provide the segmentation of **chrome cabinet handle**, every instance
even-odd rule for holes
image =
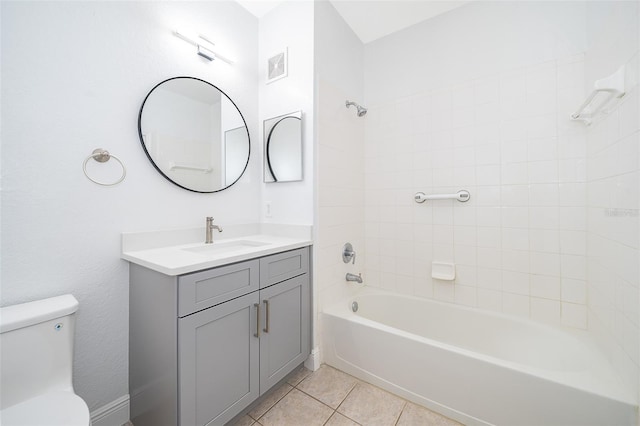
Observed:
[[[256,308],[256,333],[254,333],[254,337],[259,338],[260,336],[260,304],[258,303],[254,303],[254,307]]]
[[[266,315],[265,324],[265,328],[262,330],[266,333],[270,332],[269,331],[270,316],[269,311],[270,303],[269,305],[269,300],[266,299],[262,301],[265,305]]]

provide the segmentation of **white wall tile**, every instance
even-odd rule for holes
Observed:
[[[586,183],[559,183],[559,206],[571,206],[584,207],[586,204]]]
[[[529,247],[529,230],[526,228],[502,228],[502,247],[506,249],[521,250],[527,250]]]
[[[455,300],[454,286],[452,283],[434,279],[433,284],[433,290],[434,298],[437,300],[449,302],[454,302]]]
[[[529,206],[529,189],[528,185],[520,185],[504,184],[501,188],[501,206]],[[482,188],[478,188],[478,192],[479,190]]]
[[[494,102],[499,100],[500,88],[500,82],[498,76],[493,76],[480,79],[474,81],[474,89],[475,103],[478,105]]]
[[[524,295],[509,293],[502,293],[502,310],[504,313],[519,316],[529,317],[530,313],[530,299],[528,296]]]
[[[479,266],[476,271],[477,275],[477,286],[482,288],[487,289],[498,291],[502,291],[502,271],[499,269],[493,269]]]
[[[585,182],[587,173],[586,164],[586,160],[578,158],[579,159],[560,159],[558,162],[559,168],[559,172],[558,176],[560,182]]]
[[[530,272],[537,275],[556,276],[561,276],[560,259],[560,255],[556,253],[532,252],[530,254]]]
[[[527,142],[524,138],[518,139],[509,139],[505,140],[503,137],[503,141],[501,144],[501,155],[500,159],[502,164],[516,163],[527,162]]]
[[[527,207],[502,207],[501,212],[502,217],[501,219],[503,227],[510,228],[525,228],[529,226],[528,214],[529,212]]]
[[[555,91],[557,79],[556,66],[555,61],[551,61],[530,67],[526,71],[526,94],[528,95],[543,92]]]
[[[561,301],[532,297],[531,300],[531,319],[553,324],[560,324],[561,320]]]
[[[480,247],[501,248],[502,244],[501,233],[501,228],[497,227],[485,226],[479,226],[477,229],[477,245]],[[496,213],[500,212],[496,208]],[[499,219],[498,222],[499,225]]]
[[[476,246],[458,245],[454,245],[454,258],[455,262],[464,265],[470,265],[475,266],[477,262],[476,261]]]
[[[559,188],[557,184],[533,184],[529,186],[529,202],[531,206],[557,206],[559,202]]]
[[[585,329],[587,328],[587,310],[585,305],[562,302],[561,307],[561,322],[563,325],[573,327]]]
[[[501,207],[476,207],[476,222],[479,227],[499,227],[501,224]]]
[[[556,300],[560,300],[561,294],[561,280],[559,277],[536,275],[535,274],[531,276],[530,290],[531,288],[531,295],[536,297]]]
[[[530,281],[529,283],[530,276],[528,273],[509,271],[502,271],[502,290],[508,293],[512,293],[529,296],[530,292]]]
[[[480,165],[476,167],[476,185],[500,185],[501,181],[501,165]]]
[[[476,206],[489,206],[491,207],[500,206],[501,202],[501,196],[502,191],[500,186],[479,186],[475,188],[475,195],[471,194],[472,197]]]
[[[555,160],[550,160],[548,161],[533,161],[528,163],[528,175],[529,183],[554,183],[558,182],[558,162]]]
[[[533,251],[551,253],[560,253],[560,239],[558,230],[542,229],[530,229],[529,237],[530,239],[530,249]]]
[[[529,227],[535,229],[546,229],[553,230],[559,228],[559,207],[529,207]]]
[[[477,288],[472,286],[460,285],[455,285],[454,296],[455,303],[462,305],[476,307],[478,302],[477,293]]]
[[[587,290],[586,281],[572,279],[566,278],[562,278],[562,290],[561,297],[563,302],[567,302],[581,304],[586,304],[587,294]]]
[[[566,255],[562,254],[561,257],[561,266],[562,276],[567,278],[571,278],[581,280],[586,280],[586,260],[585,256],[571,255]]]
[[[477,306],[482,309],[499,312],[502,310],[502,292],[498,291],[481,288],[477,288]]]
[[[503,269],[508,271],[512,271],[525,273],[529,273],[530,269],[530,265],[529,252],[526,250],[502,250],[502,259]]]
[[[586,255],[586,231],[580,231],[560,230],[560,245],[561,253],[567,254],[582,255]]]

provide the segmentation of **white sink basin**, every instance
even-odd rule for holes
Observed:
[[[236,251],[268,245],[270,243],[248,240],[235,240],[237,241],[221,242],[215,242],[211,244],[204,244],[199,246],[181,249],[193,253],[204,254],[217,254]]]

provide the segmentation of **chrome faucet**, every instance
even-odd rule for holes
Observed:
[[[361,275],[361,273],[357,275],[351,273],[347,273],[346,276],[346,281],[350,282],[354,282],[361,283],[363,282]]]
[[[212,230],[215,229],[220,232],[224,231],[223,230],[220,226],[212,224],[214,219],[213,217],[207,217],[206,220],[206,237],[205,244],[212,244],[213,242]]]

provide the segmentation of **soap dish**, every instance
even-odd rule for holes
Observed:
[[[437,262],[433,261],[432,264],[432,278],[448,281],[453,281],[455,278],[455,266],[453,263]]]

